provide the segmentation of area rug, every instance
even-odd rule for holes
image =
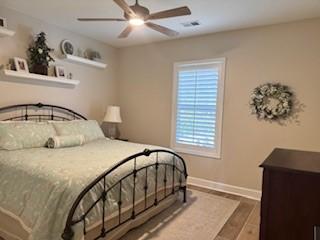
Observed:
[[[214,195],[201,192],[194,190],[190,190],[188,193],[188,200],[187,204],[182,204],[179,200],[173,205],[141,226],[128,232],[121,240],[200,240],[210,240],[214,239],[232,214],[239,204],[239,201],[236,201]]]

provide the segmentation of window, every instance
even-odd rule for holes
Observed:
[[[186,153],[203,156],[216,158],[220,158],[221,139],[222,117],[223,98],[224,86],[225,59],[215,59],[195,62],[176,63],[174,68],[173,105],[171,147],[178,152]]]

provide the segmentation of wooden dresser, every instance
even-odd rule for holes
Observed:
[[[320,153],[280,149],[275,149],[261,166],[263,169],[263,188],[261,207],[261,215],[260,240],[320,240],[320,232],[318,226],[320,226]]]

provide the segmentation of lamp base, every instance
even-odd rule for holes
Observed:
[[[111,139],[115,139],[119,138],[119,131],[117,127],[117,124],[115,123],[110,123],[109,128],[108,126],[107,137]]]

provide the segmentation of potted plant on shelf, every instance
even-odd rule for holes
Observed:
[[[38,74],[44,75],[48,75],[48,70],[49,64],[50,62],[54,62],[54,59],[50,56],[50,52],[54,50],[48,46],[46,42],[46,35],[44,32],[40,32],[37,36],[33,43],[32,43],[28,49],[29,61],[30,61],[31,69],[32,72]]]

